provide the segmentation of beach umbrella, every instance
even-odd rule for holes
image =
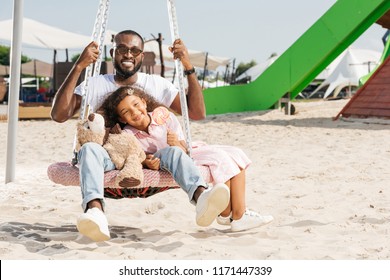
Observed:
[[[194,67],[203,68],[207,59],[207,65],[208,69],[212,70],[216,70],[219,66],[225,66],[230,63],[231,58],[226,57],[222,57],[211,55],[207,52],[189,49],[188,50],[189,56],[192,63]],[[159,43],[155,40],[151,40],[146,42],[145,41],[144,51],[149,51],[155,53],[157,58],[160,58]],[[175,62],[171,53],[168,48],[170,46],[166,44],[162,44],[161,48],[164,61],[171,62]]]
[[[52,77],[53,75],[53,65],[39,60],[34,59],[34,60],[21,64],[21,74],[28,75],[46,77]],[[6,65],[0,65],[0,76],[6,76],[10,74],[10,67]]]
[[[53,75],[53,65],[39,60],[34,59],[34,60],[28,62],[21,65],[21,73],[27,75],[32,75],[36,77],[38,76],[45,77],[52,77]]]
[[[0,65],[0,76],[5,76],[9,74],[9,67],[5,65]]]

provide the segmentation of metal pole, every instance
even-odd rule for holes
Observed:
[[[15,178],[16,154],[17,124],[18,126],[18,106],[20,86],[21,53],[22,32],[23,26],[23,0],[14,0],[13,21],[13,30],[11,52],[11,63],[10,86],[8,110],[8,123],[7,146],[7,155],[5,183],[13,182]]]
[[[235,63],[236,59],[233,59],[232,70],[231,78],[230,80],[230,84],[233,84],[235,81]]]
[[[228,74],[229,64],[227,64],[226,67],[224,76],[223,80],[224,78],[224,83],[225,85],[228,81]]]
[[[37,72],[36,59],[33,60],[34,64],[34,75],[36,83],[36,88],[38,91],[39,87],[39,80],[37,74]]]
[[[162,48],[162,39],[163,41],[162,34],[160,33],[158,33],[158,37],[157,41],[159,46],[160,62],[161,66],[161,71],[160,73],[161,77],[165,77],[165,68],[163,55]]]
[[[52,90],[54,94],[57,90],[57,51],[58,50],[54,49],[53,56],[53,67],[52,72],[53,74],[51,83],[52,85]]]
[[[202,90],[204,87],[204,82],[206,74],[208,61],[208,52],[206,52],[205,58],[205,62],[204,67],[202,81]]]

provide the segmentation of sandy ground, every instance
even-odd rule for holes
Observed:
[[[77,233],[75,222],[81,211],[81,196],[79,187],[66,187],[52,183],[47,177],[46,170],[51,163],[70,160],[76,121],[72,120],[61,125],[52,121],[20,121],[17,128],[16,180],[5,185],[7,125],[4,121],[0,122],[0,155],[0,259],[170,259],[225,259],[314,260],[333,259],[342,260],[371,259],[390,259],[390,192],[389,188],[390,160],[389,123],[383,124],[332,120],[345,104],[346,100],[332,101],[300,102],[294,103],[297,113],[291,117],[277,110],[210,116],[205,120],[191,123],[192,139],[205,141],[211,144],[226,144],[240,147],[254,160],[247,173],[247,206],[251,209],[274,216],[275,220],[269,225],[247,232],[233,233],[215,222],[207,228],[198,227],[195,222],[195,207],[189,203],[185,193],[181,189],[167,191],[145,199],[107,200],[107,214],[113,239],[107,242],[95,243]]]

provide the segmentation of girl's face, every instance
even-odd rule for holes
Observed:
[[[146,106],[146,101],[137,96],[133,95],[128,95],[118,104],[117,108],[117,112],[120,118],[120,121],[129,125],[137,129],[146,131],[148,127],[150,122],[150,118],[147,113]]]

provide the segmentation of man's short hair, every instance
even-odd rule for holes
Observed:
[[[120,32],[115,35],[114,42],[116,38],[119,35],[133,35],[139,37],[142,42],[142,48],[144,45],[144,40],[140,34],[135,31],[131,30],[124,30]]]

